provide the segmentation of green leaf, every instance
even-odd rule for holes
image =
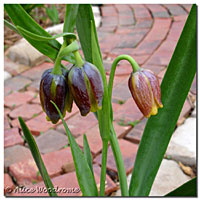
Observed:
[[[147,123],[140,143],[135,162],[131,181],[129,191],[130,196],[147,196],[149,193],[158,170],[171,137],[176,125],[177,121],[190,88],[196,71],[197,61],[197,42],[196,38],[197,34],[196,29],[196,5],[193,5],[173,55],[163,80],[161,85],[162,101],[164,107],[160,109],[157,115],[150,118]]]
[[[76,19],[78,11],[79,5],[80,4],[67,4],[66,7],[65,17],[63,29],[63,32],[69,32],[73,33],[74,31],[74,30],[76,23]]]
[[[6,20],[4,18],[4,25],[8,27],[12,30],[19,34],[20,34],[15,26]]]
[[[33,137],[25,123],[21,117],[18,118],[18,119],[20,123],[24,136],[28,144],[31,151],[33,157],[41,175],[46,186],[48,192],[50,196],[57,196],[56,192],[53,189],[54,187],[48,174],[42,159],[38,148],[36,143]]]
[[[92,156],[89,145],[87,139],[86,135],[84,133],[83,138],[83,145],[84,155],[86,159],[92,173],[93,174],[94,174],[93,171],[93,167],[92,162],[93,164],[92,160]]]
[[[93,64],[98,67],[99,71],[100,71],[103,82],[104,88],[104,93],[102,103],[102,109],[97,111],[98,115],[99,122],[99,126],[100,132],[102,139],[104,139],[108,140],[110,136],[110,103],[108,100],[108,95],[107,82],[105,72],[102,61],[101,57],[98,51],[98,40],[96,41],[95,33],[93,25],[91,25],[91,43],[92,47],[91,47],[92,61]],[[91,24],[93,24],[93,22],[91,20]],[[96,31],[96,28],[95,29]]]
[[[164,196],[179,197],[197,197],[197,179],[196,177],[187,182],[182,185],[176,189],[172,191],[166,195]]]
[[[102,105],[102,110],[100,110],[96,113],[93,114],[98,118],[100,131],[101,136],[104,141],[110,137],[110,141],[113,152],[115,158],[116,164],[118,171],[121,190],[123,196],[128,196],[128,192],[126,175],[122,157],[116,135],[114,129],[112,125],[107,123],[112,121],[110,119],[110,113],[112,117],[112,109],[111,104],[108,100],[108,95],[107,82],[104,68],[103,67],[102,58],[99,46],[93,14],[92,10],[91,5],[79,5],[79,9],[76,24],[77,30],[79,37],[82,49],[86,60],[92,63],[97,66],[102,76],[104,87],[104,95]],[[111,137],[110,136],[110,131],[112,132]]]
[[[84,56],[87,61],[92,63],[93,60],[92,55],[92,50],[91,29],[93,28],[95,38],[98,51],[98,57],[99,55],[102,61],[102,58],[101,53],[98,41],[97,35],[94,18],[92,10],[91,5],[85,4],[80,4],[79,7],[76,23],[77,30],[79,37]],[[91,22],[92,20],[92,24]]]
[[[98,196],[98,192],[97,187],[95,181],[94,175],[93,175],[85,157],[82,152],[80,148],[73,137],[65,121],[64,120],[62,115],[56,104],[52,101],[51,101],[57,110],[61,119],[67,134],[70,145],[73,158],[75,167],[76,173],[80,188],[82,192],[83,196]]]
[[[76,40],[74,41],[66,47],[60,52],[59,56],[62,57],[65,55],[69,55],[68,54],[73,52],[79,50],[79,46]]]
[[[67,32],[74,33],[74,31],[76,19],[77,14],[78,10],[79,4],[70,4],[66,5],[65,19],[64,20],[63,32]],[[76,41],[72,42],[73,44],[70,44],[71,42],[71,39],[64,37],[64,39],[68,45],[69,43],[70,45],[70,48],[69,45],[64,49],[63,50],[60,54],[61,58],[65,60],[66,56],[62,57],[65,53],[65,55],[67,54],[69,53],[69,54],[68,57],[68,61],[71,63],[75,64],[75,61],[74,54],[69,52],[71,51],[71,48],[74,48],[74,45],[77,45],[73,43]],[[73,59],[69,59],[70,56]],[[79,47],[78,48],[79,50]]]
[[[38,7],[42,7],[45,5],[41,4],[20,4],[28,14],[29,13],[35,8]]]
[[[46,41],[53,40],[57,38],[66,36],[70,38],[76,39],[76,35],[73,33],[65,33],[67,32],[59,34],[58,34],[54,36],[48,37],[38,35],[30,32],[19,26],[17,26],[17,30],[22,34],[30,38],[31,39],[38,41]]]
[[[15,26],[19,26],[28,31],[34,34],[39,35],[45,37],[53,37],[39,25],[32,19],[30,15],[28,15],[24,9],[18,4],[5,4],[4,7],[10,18],[14,24]],[[55,60],[59,50],[61,46],[59,42],[56,40],[55,39],[47,41],[42,41],[44,42],[34,40],[27,36],[23,34],[21,35],[34,47],[43,54],[47,56],[54,61]]]
[[[100,192],[100,196],[104,196],[105,190],[106,169],[107,155],[107,149],[108,141],[110,137],[110,103],[108,100],[108,95],[107,82],[105,72],[103,65],[102,58],[99,46],[96,30],[93,13],[92,10],[91,5],[79,5],[79,10],[77,18],[77,22],[76,24],[79,37],[85,58],[89,62],[94,64],[99,70],[103,81],[104,93],[102,101],[102,109],[97,111],[99,122],[99,128],[101,137],[103,141],[102,160],[101,171]]]
[[[79,37],[81,45],[85,58],[88,62],[93,63],[99,70],[100,71],[103,82],[104,88],[104,94],[102,102],[102,109],[97,112],[98,113],[99,123],[100,132],[102,139],[108,139],[110,134],[110,104],[107,100],[108,98],[107,82],[105,72],[103,65],[102,58],[101,54],[97,37],[96,29],[92,10],[91,5],[85,5],[80,4],[79,7],[76,24],[77,30]]]

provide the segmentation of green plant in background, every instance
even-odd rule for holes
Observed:
[[[58,11],[55,5],[51,5],[51,8],[46,7],[45,10],[46,8],[46,13],[52,22],[54,24],[58,24],[59,22],[59,18]]]
[[[73,99],[74,100],[83,116],[92,111],[98,119],[99,124],[99,128],[103,146],[102,153],[101,173],[100,188],[100,196],[105,196],[105,182],[107,155],[108,142],[110,142],[117,168],[122,196],[148,196],[154,180],[175,127],[176,123],[193,80],[196,70],[197,47],[196,42],[196,5],[193,5],[180,38],[173,55],[164,78],[161,85],[161,93],[156,76],[151,72],[147,72],[141,69],[132,57],[125,55],[118,56],[113,62],[110,75],[109,83],[107,83],[97,36],[91,5],[76,4],[66,5],[66,10],[63,33],[55,36],[52,36],[36,23],[24,10],[22,6],[13,4],[14,5],[5,5],[5,9],[14,25],[6,21],[4,23],[20,34],[33,46],[42,53],[51,59],[54,63],[54,68],[44,72],[40,86],[40,97],[42,106],[49,119],[54,123],[61,119],[65,128],[68,138],[73,158],[78,182],[83,196],[99,196],[93,172],[91,153],[86,135],[83,136],[84,146],[83,153],[72,135],[63,117],[66,111],[70,112],[72,103]],[[128,60],[133,69],[129,82],[129,87],[134,98],[138,106],[145,116],[150,117],[145,128],[139,147],[132,174],[131,182],[128,189],[124,165],[118,142],[113,125],[113,116],[111,100],[114,76],[117,65],[122,60]],[[51,180],[48,175],[35,141],[22,118],[19,118],[20,123],[25,137],[46,186],[50,196],[56,196]],[[168,196],[178,196],[182,193],[188,196],[196,196],[196,178],[176,190],[168,194]],[[76,26],[78,35],[84,55],[84,59],[80,56],[79,49],[74,32]],[[62,60],[66,60],[75,65],[68,72],[62,62]],[[62,45],[55,39],[58,37],[63,37],[63,43]],[[63,87],[65,92],[62,92],[58,89]],[[156,110],[163,105],[162,109]]]
[[[32,10],[38,7],[42,7],[45,5],[41,4],[21,4],[21,5],[28,14],[31,14]]]
[[[53,24],[54,25],[59,23],[59,16],[58,11],[55,5],[52,4],[48,6],[50,6],[49,8],[47,5],[41,4],[21,4],[21,5],[24,9],[29,15],[33,15],[34,14],[33,11],[36,7],[37,8],[41,7],[45,8],[46,13],[49,18]]]

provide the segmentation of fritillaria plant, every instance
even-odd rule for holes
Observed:
[[[105,196],[105,182],[108,142],[110,143],[116,163],[122,196],[146,196],[148,195],[174,129],[181,110],[189,90],[196,71],[196,5],[193,5],[189,16],[170,63],[160,89],[158,78],[154,73],[139,67],[135,60],[130,55],[120,55],[113,61],[108,85],[107,82],[97,35],[91,5],[78,4],[66,5],[66,10],[63,33],[58,35],[52,36],[36,23],[25,11],[22,6],[14,4],[6,4],[5,9],[13,23],[13,25],[4,19],[5,24],[25,38],[30,44],[53,61],[54,67],[45,71],[41,76],[40,88],[40,99],[43,110],[46,114],[48,120],[55,124],[61,119],[65,128],[70,145],[78,181],[83,196]],[[129,189],[127,185],[126,174],[123,160],[113,125],[112,98],[112,91],[115,72],[117,65],[122,60],[127,60],[131,65],[133,69],[127,84],[135,102],[144,116],[149,118],[142,137],[135,162]],[[72,108],[74,100],[84,118],[90,112],[94,113],[99,123],[99,128],[103,146],[102,153],[100,192],[98,191],[94,176],[92,164],[92,158],[86,135],[83,140],[84,146],[82,151],[76,142],[63,118]],[[50,196],[57,196],[42,159],[35,141],[28,128],[21,117],[18,117],[25,137],[48,191]],[[76,27],[81,46],[84,54],[84,59],[80,56],[77,37],[74,33],[75,26]],[[62,63],[62,59],[74,64],[69,71]],[[63,43],[62,45],[55,39],[59,37],[63,37]],[[195,183],[196,179],[188,183],[188,187]],[[174,191],[168,195],[176,195],[178,191]],[[184,186],[177,190],[184,192]],[[195,191],[190,194],[194,196]]]

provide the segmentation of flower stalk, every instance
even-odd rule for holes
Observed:
[[[110,128],[111,126],[110,142],[113,153],[118,171],[118,173],[120,185],[122,196],[128,196],[128,188],[127,181],[124,164],[120,149],[119,145],[114,128],[112,123],[113,119],[113,114],[111,111],[111,123]],[[110,103],[111,105],[112,101],[111,100],[112,96],[112,92],[114,77],[117,65],[121,60],[126,60],[131,64],[133,71],[136,71],[140,69],[139,65],[137,63],[131,56],[127,55],[120,55],[113,61],[111,69],[108,87],[108,100]]]
[[[61,68],[61,60],[62,60],[60,56],[60,54],[62,51],[67,45],[66,41],[64,40],[62,45],[59,51],[55,61],[53,71],[52,69],[52,74],[59,75],[63,74],[62,73]]]
[[[134,72],[138,71],[140,68],[136,61],[130,56],[128,55],[121,55],[116,58],[115,59],[112,64],[110,75],[108,87],[108,98],[110,101],[111,103],[112,92],[114,77],[117,65],[121,60],[127,60],[131,65]]]
[[[100,196],[104,196],[105,194],[105,190],[106,174],[106,170],[107,156],[108,144],[108,140],[103,140],[103,144],[102,155],[101,170],[101,174],[100,187]]]
[[[75,60],[75,64],[76,66],[81,67],[85,64],[84,63],[83,59],[82,59],[80,54],[78,50],[74,52]]]

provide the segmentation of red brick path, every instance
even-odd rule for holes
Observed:
[[[8,187],[13,188],[20,186],[26,186],[33,189],[37,186],[44,186],[35,164],[31,156],[27,145],[24,141],[17,118],[19,116],[23,117],[35,138],[39,146],[42,146],[42,151],[47,153],[43,154],[42,156],[53,182],[56,186],[68,188],[73,187],[79,188],[76,178],[70,150],[67,146],[68,141],[61,123],[54,125],[46,121],[45,116],[41,109],[38,94],[39,81],[43,71],[51,67],[52,63],[44,63],[27,70],[27,67],[23,67],[17,68],[18,64],[12,62],[5,57],[5,70],[9,71],[13,76],[11,79],[5,81],[4,97],[4,137],[5,161],[4,192],[9,195]],[[121,54],[126,54],[131,55],[142,67],[152,70],[158,75],[161,82],[180,35],[189,12],[191,5],[113,5],[107,4],[101,7],[102,19],[101,27],[98,28],[98,35],[106,72],[108,79],[109,76],[111,64],[115,57]],[[136,153],[146,121],[136,106],[129,91],[127,82],[131,69],[130,65],[126,61],[122,61],[117,68],[114,82],[113,95],[114,125],[119,141],[127,174],[132,171]],[[74,104],[72,113],[66,115],[65,119],[75,138],[78,144],[82,147],[83,135],[85,133],[88,139],[94,159],[94,170],[97,183],[99,183],[100,177],[100,167],[102,145],[97,123],[95,118],[91,113],[86,117],[81,117],[76,106]],[[115,179],[117,175],[116,167],[110,147],[108,153],[108,168],[106,193],[109,194],[117,188]],[[189,95],[185,103],[179,119],[179,125],[192,109],[192,101],[195,97],[196,93],[196,84],[195,80]],[[50,129],[54,129],[59,141],[63,141],[63,135],[66,140],[66,145],[55,143],[55,147],[52,143],[52,138],[47,135],[43,135]],[[16,196],[24,195],[29,196],[37,196],[41,195],[40,193],[28,194],[11,192],[11,195]],[[133,128],[126,123],[131,122],[135,122],[137,120],[143,120]],[[76,193],[61,193],[58,195],[76,195],[81,196],[80,192]],[[48,149],[50,142],[52,147]],[[19,153],[25,156],[18,156]],[[41,136],[46,139],[40,139]],[[43,192],[42,195],[48,195]]]

